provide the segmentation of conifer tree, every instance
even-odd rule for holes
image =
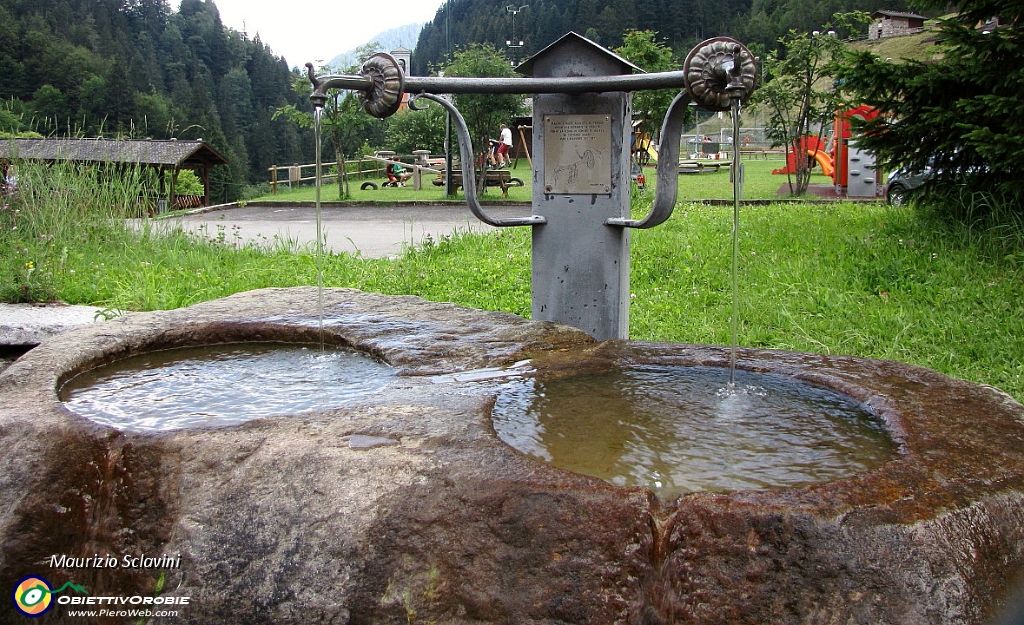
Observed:
[[[941,21],[939,32],[942,55],[938,60],[892,62],[866,52],[851,54],[839,77],[848,92],[884,113],[873,121],[860,124],[861,145],[875,154],[881,170],[933,168],[934,176],[925,187],[926,194],[946,195],[953,189],[1000,193],[1020,220],[1024,185],[1024,100],[1021,87],[1024,83],[1024,0],[964,0],[957,15]],[[917,0],[914,4],[918,9],[937,8],[946,3],[939,0]],[[990,201],[977,206],[995,206]]]

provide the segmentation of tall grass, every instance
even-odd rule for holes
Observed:
[[[113,169],[78,163],[59,163],[49,166],[31,163],[19,163],[13,171],[17,172],[0,194],[0,245],[5,250],[0,281],[0,299],[7,301],[46,301],[58,297],[57,274],[64,272],[70,257],[96,244],[124,238],[123,219],[137,212],[143,192],[145,172],[138,167],[129,166]]]
[[[1011,226],[985,230],[980,223],[937,222],[926,214],[874,204],[836,203],[742,207],[740,235],[740,341],[742,345],[895,359],[933,368],[953,376],[998,386],[1024,400],[1024,251],[1020,232]],[[2,201],[9,207],[0,212],[1,299],[11,301],[58,299],[128,311],[173,308],[256,288],[317,284],[316,261],[311,249],[286,240],[246,246],[221,233],[198,237],[162,227],[125,228],[123,219],[136,192],[128,186],[108,191],[94,171],[82,170],[81,190],[61,172],[35,174],[23,166],[17,194]],[[731,207],[682,202],[670,220],[657,228],[632,233],[630,334],[635,339],[723,344],[729,342],[730,308]],[[429,240],[395,259],[363,259],[346,253],[324,257],[324,284],[391,294],[416,294],[428,299],[530,316],[530,229],[514,227],[487,234],[458,233]],[[634,208],[637,214],[648,210],[641,199]]]
[[[978,240],[963,227],[938,229],[913,213],[878,205],[806,205],[745,207],[741,219],[740,304],[740,343],[744,345],[900,360],[934,368],[955,376],[994,384],[1024,398],[1024,316],[1020,313],[1024,287],[1024,259],[1018,255],[993,255],[993,243]],[[729,341],[730,296],[728,208],[696,205],[683,208],[660,232],[639,232],[634,238],[634,302],[631,324],[635,337],[719,344]]]
[[[1011,254],[1018,253],[1024,248],[1024,207],[1021,203],[1021,197],[997,190],[975,191],[961,185],[947,185],[936,187],[917,201],[915,207],[921,215],[936,226],[948,231],[954,236],[968,236],[976,244],[999,248],[993,251],[998,254],[1000,250]]]

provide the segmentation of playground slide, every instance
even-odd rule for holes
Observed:
[[[821,168],[823,174],[830,177],[834,177],[835,169],[831,157],[826,153],[820,150],[813,150],[809,149],[805,151],[807,155],[813,157]],[[776,169],[771,172],[774,174],[794,174],[796,171],[796,152],[791,152],[787,160],[787,167]]]
[[[834,178],[834,166],[831,158],[825,153],[821,151],[815,152],[808,150],[808,154],[813,156],[821,168],[824,175]]]

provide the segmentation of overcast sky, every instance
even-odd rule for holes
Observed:
[[[263,43],[270,46],[275,55],[285,57],[290,67],[301,66],[309,60],[318,65],[329,61],[335,56],[367,42],[375,35],[389,29],[411,23],[431,21],[445,0],[338,0],[214,0],[224,25],[253,37],[258,33]],[[179,2],[171,1],[172,8],[177,11]]]

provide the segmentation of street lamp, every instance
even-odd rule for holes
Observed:
[[[700,132],[700,120],[699,113],[700,109],[697,102],[691,101],[688,106],[692,107],[693,117],[695,124],[694,131],[695,135],[692,141],[693,145],[691,149],[691,154],[693,158],[699,157],[703,138]]]
[[[447,111],[445,121],[444,149],[445,157],[445,191],[448,198],[455,198],[455,191],[453,187],[453,161],[451,147],[452,116],[450,111]],[[445,12],[446,62],[452,63],[451,13],[451,0],[447,0]]]
[[[514,5],[506,5],[506,11],[512,15],[512,23],[511,38],[505,42],[511,50],[512,58],[512,65],[514,66],[516,62],[516,49],[520,48],[524,46],[524,40],[515,40],[515,18],[518,13],[530,5],[522,5],[517,7]]]

